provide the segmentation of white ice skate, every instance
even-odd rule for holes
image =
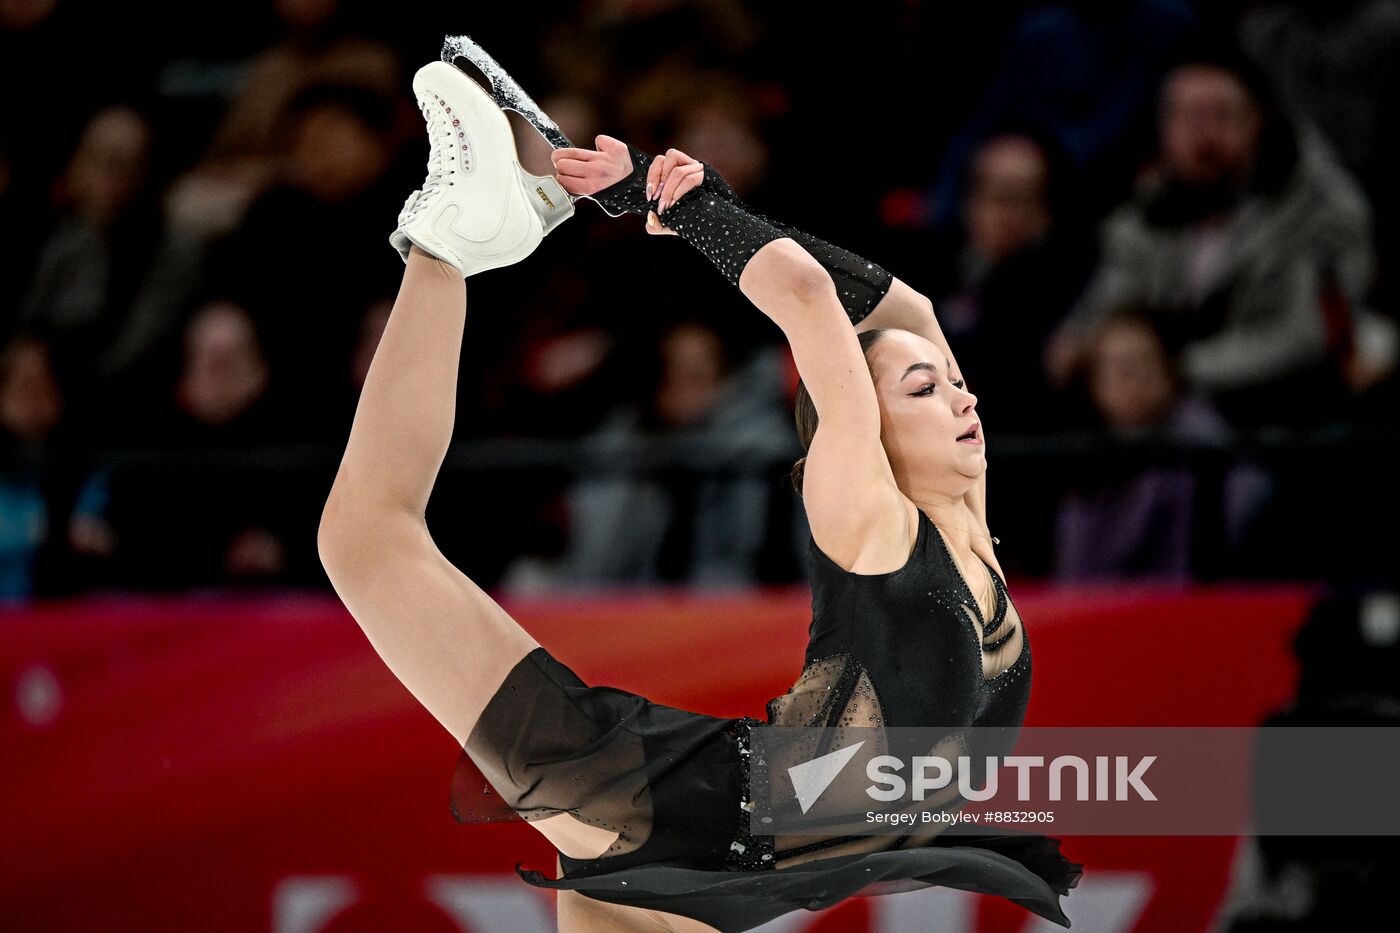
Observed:
[[[515,263],[531,253],[551,230],[574,213],[573,201],[553,176],[533,176],[520,167],[510,124],[490,94],[457,67],[439,60],[422,67],[414,77],[413,88],[428,129],[430,144],[428,175],[421,189],[413,192],[406,201],[390,241],[406,262],[411,244],[453,266],[464,276]]]

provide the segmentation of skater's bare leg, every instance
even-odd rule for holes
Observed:
[[[343,458],[323,513],[319,537],[320,552],[333,585],[389,668],[462,745],[486,704],[514,663],[539,644],[485,593],[441,556],[423,519],[427,501],[452,436],[461,344],[466,312],[466,283],[451,267],[412,248],[402,283],[364,384]]]
[[[322,516],[318,537],[319,554],[334,588],[389,668],[460,744],[464,744],[486,704],[515,664],[539,644],[501,606],[439,553],[425,522],[425,506],[452,436],[460,354],[466,314],[466,286],[460,273],[414,248],[409,255],[402,284],[361,393],[346,449]],[[531,823],[570,857],[591,858],[604,853],[618,834],[585,824],[566,813]]]

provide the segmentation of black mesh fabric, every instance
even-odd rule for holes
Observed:
[[[563,813],[620,835],[600,861],[610,866],[624,864],[615,857],[640,854],[636,861],[680,859],[706,863],[729,848],[738,820],[743,773],[737,750],[737,719],[721,719],[661,705],[624,690],[588,685],[541,646],[525,656],[508,674],[466,741],[452,782],[451,809],[458,822],[473,823],[520,819],[532,821]],[[714,801],[729,802],[724,813],[715,812]]]

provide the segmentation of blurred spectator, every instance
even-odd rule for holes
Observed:
[[[658,318],[654,296],[665,294],[670,320],[704,312],[707,300],[732,303],[743,298],[698,255],[644,234],[640,218],[610,219],[594,206],[580,201],[574,218],[553,232],[540,253],[536,274],[510,279],[485,276],[470,285],[463,363],[464,391],[459,397],[458,429],[480,434],[577,438],[594,429],[615,405],[643,398],[631,360],[654,356],[658,328],[667,322]],[[747,323],[755,317],[768,324],[761,315],[734,315]]]
[[[757,583],[757,563],[769,531],[770,498],[785,491],[769,479],[771,461],[789,451],[793,438],[783,398],[783,372],[779,353],[760,353],[736,370],[718,333],[703,323],[688,321],[671,326],[660,341],[660,375],[646,404],[620,406],[585,443],[610,468],[622,462],[623,452],[643,442],[669,443],[692,454],[686,468],[669,466],[638,477],[614,472],[583,476],[568,493],[569,540],[566,554],[556,567],[542,569],[535,560],[518,563],[507,580],[510,586],[559,584],[578,587],[633,583],[685,583],[696,586],[740,586]]]
[[[1236,10],[1174,0],[1069,0],[1003,5],[882,4],[845,19],[814,17],[799,3],[589,0],[568,11],[484,9],[472,30],[579,145],[605,130],[655,152],[675,145],[711,163],[758,208],[881,261],[935,300],[941,323],[996,429],[1008,439],[999,512],[1022,574],[1050,575],[1058,495],[1048,487],[1063,460],[1019,435],[1089,422],[1109,432],[1221,439],[1206,399],[1240,426],[1326,418],[1391,427],[1400,339],[1383,292],[1370,295],[1365,203],[1305,119],[1317,122],[1373,197],[1380,232],[1397,214],[1387,121],[1396,104],[1386,51],[1396,43],[1396,4],[1377,0],[1250,4],[1239,33],[1303,127],[1278,119],[1259,78],[1231,60],[1193,58],[1163,93],[1161,156],[1150,175],[1153,91],[1206,18],[1235,29]],[[403,267],[383,242],[426,154],[400,54],[432,58],[443,32],[410,16],[360,29],[354,0],[297,0],[161,9],[162,29],[122,35],[123,56],[100,73],[52,64],[130,25],[122,5],[0,0],[0,345],[12,334],[10,398],[29,398],[9,426],[2,527],[30,554],[24,514],[48,515],[28,584],[34,596],[100,585],[169,587],[233,581],[324,582],[310,535]],[[527,264],[470,282],[457,437],[588,438],[604,462],[645,438],[679,446],[683,466],[639,479],[558,469],[445,470],[428,515],[443,551],[484,583],[794,580],[805,546],[805,514],[781,480],[792,431],[767,359],[786,356],[780,334],[695,253],[583,204]],[[1391,522],[1393,447],[1341,446],[1347,476],[1328,511],[1315,508],[1317,476],[1340,457],[1330,443],[1288,449],[1259,488],[1209,457],[1181,470],[1139,461],[1086,486],[1078,473],[1064,513],[1112,544],[1108,571],[1311,577],[1377,574],[1389,555],[1357,545],[1312,551],[1290,545],[1302,527],[1320,540],[1361,541],[1349,515]],[[776,475],[705,475],[731,435],[776,466]],[[1064,378],[1077,354],[1094,375],[1096,405],[1048,390],[1042,357]],[[928,152],[942,152],[933,201],[911,188],[901,217],[872,210],[891,184],[926,185]],[[1142,193],[1104,228],[1106,253],[1091,288],[1093,238],[1081,234],[1141,176]],[[31,443],[25,424],[42,423],[44,371],[62,388],[59,425]],[[1144,327],[1096,327],[1119,306],[1150,307],[1166,348]],[[843,171],[814,199],[809,155],[837,146]],[[513,116],[526,168],[549,172],[547,145]],[[658,329],[695,315],[709,322],[673,331],[654,383],[636,362],[660,366]],[[315,453],[254,448],[281,440],[325,445]],[[1132,547],[1156,528],[1161,549]],[[88,468],[90,451],[123,448]],[[1185,383],[1169,374],[1184,349]],[[1092,524],[1114,520],[1123,541]]]
[[[226,234],[236,227],[255,198],[277,181],[283,150],[279,133],[292,102],[307,89],[319,85],[352,85],[391,100],[402,94],[402,74],[396,51],[382,43],[353,33],[346,25],[341,0],[274,0],[273,6],[284,33],[250,63],[200,164],[177,183],[171,197],[173,214],[182,225],[205,236]]]
[[[109,490],[109,502],[85,514],[84,535],[110,541],[115,580],[124,586],[159,589],[210,586],[243,581],[279,581],[289,570],[288,536],[306,516],[291,501],[286,481],[273,470],[254,468],[247,455],[261,446],[287,442],[294,428],[274,391],[270,370],[251,319],[242,309],[224,302],[203,307],[186,328],[182,371],[164,408],[150,413],[144,434],[127,439],[136,444],[167,449],[167,455],[159,461],[142,461],[97,478],[96,488]],[[95,534],[94,523],[100,517],[107,530]]]
[[[63,413],[63,396],[53,369],[48,348],[42,341],[30,336],[20,335],[11,341],[0,354],[0,421],[13,439],[23,444],[33,445],[42,443],[56,428]]]
[[[1065,200],[1073,194],[1064,176],[1068,167],[1053,159],[1045,146],[1026,135],[1010,133],[989,138],[973,156],[963,193],[963,222],[960,236],[933,249],[933,261],[941,266],[932,293],[940,326],[956,352],[962,372],[976,388],[980,409],[988,412],[999,431],[1047,431],[1062,423],[1056,401],[1047,389],[1040,365],[1047,336],[1068,310],[1085,283],[1093,258],[1075,242],[1083,239],[1063,221]]]
[[[152,136],[146,117],[132,108],[117,106],[101,109],[89,122],[61,180],[59,221],[42,246],[28,291],[19,313],[19,323],[43,335],[63,357],[64,368],[82,379],[69,387],[79,405],[85,404],[94,389],[131,370],[173,332],[197,286],[201,256],[198,244],[166,230],[150,179]]]
[[[67,589],[66,541],[63,531],[78,488],[77,462],[61,429],[66,403],[46,344],[31,334],[19,334],[0,349],[0,599],[55,595]]]
[[[1020,16],[1006,41],[998,71],[970,121],[948,147],[929,195],[928,220],[935,228],[946,229],[958,221],[958,188],[971,159],[986,137],[1004,126],[1030,126],[1052,138],[1085,176],[1095,182],[1093,208],[1105,198],[1116,198],[1129,181],[1151,131],[1149,119],[1151,96],[1174,55],[1195,35],[1199,19],[1190,4],[1178,0],[1074,0],[1038,5]]]
[[[1159,309],[1157,323],[1173,350],[1180,349],[1189,386],[1210,393],[1230,421],[1243,425],[1313,422],[1340,417],[1348,394],[1345,359],[1356,347],[1356,319],[1378,320],[1364,310],[1375,266],[1366,201],[1356,184],[1335,161],[1318,133],[1305,126],[1296,129],[1271,105],[1265,78],[1246,60],[1226,50],[1189,58],[1172,70],[1162,88],[1160,171],[1145,181],[1139,196],[1104,223],[1102,263],[1072,316],[1058,331],[1046,359],[1053,378],[1063,381],[1090,325],[1114,307],[1133,303]]]
[[[339,402],[361,315],[376,298],[392,291],[402,273],[402,261],[373,230],[390,230],[404,197],[400,186],[390,179],[394,153],[389,134],[393,105],[373,92],[350,86],[315,86],[302,91],[289,106],[284,131],[288,154],[278,184],[257,200],[237,233],[214,249],[209,280],[210,294],[244,307],[256,323],[273,371],[283,375],[296,392],[283,400],[299,408],[309,432],[322,429],[325,413]]]
[[[226,434],[234,426],[255,425],[269,418],[266,408],[259,410],[258,406],[267,404],[270,373],[251,320],[240,308],[226,304],[213,304],[201,310],[187,328],[185,366],[175,390],[175,403],[188,430],[200,433],[212,428]],[[250,430],[255,434],[246,440],[266,440],[260,425]]]
[[[1239,26],[1244,49],[1271,77],[1284,108],[1295,117],[1312,122],[1324,132],[1350,172],[1361,182],[1375,207],[1379,253],[1387,256],[1396,242],[1393,214],[1400,209],[1400,194],[1395,167],[1400,151],[1393,128],[1400,115],[1400,74],[1394,65],[1400,53],[1400,6],[1388,0],[1300,0],[1268,3],[1246,15]],[[1388,274],[1383,263],[1379,273]]]
[[[0,475],[0,599],[26,598],[34,588],[35,557],[51,538],[48,505],[39,467],[32,456],[58,424],[62,411],[62,396],[48,361],[45,345],[28,337],[7,344],[0,356],[0,446],[0,456],[4,456],[4,468]]]
[[[691,77],[714,64],[732,65],[762,36],[761,24],[740,0],[658,0],[641,4],[626,0],[593,0],[579,5],[573,17],[551,19],[552,28],[539,46],[544,79],[555,88],[584,94],[596,101],[617,100],[622,138],[631,138],[640,125],[664,120],[698,87]],[[639,137],[633,141],[646,148],[656,141]]]
[[[1222,491],[1207,489],[1207,472],[1182,466],[1146,466],[1125,458],[1106,458],[1081,474],[1060,505],[1056,530],[1055,575],[1062,580],[1126,577],[1148,577],[1181,581],[1217,575],[1221,566],[1202,566],[1213,553],[1212,544],[1224,536],[1226,546],[1238,540],[1241,525],[1266,488],[1263,476],[1241,467],[1229,472]],[[1147,315],[1122,310],[1105,319],[1094,336],[1086,360],[1086,390],[1103,430],[1113,439],[1222,444],[1233,434],[1223,420],[1206,402],[1185,392],[1174,364]]]
[[[768,170],[768,150],[759,123],[760,114],[755,105],[752,90],[731,78],[712,75],[705,79],[703,92],[694,95],[678,107],[674,115],[673,146],[711,164],[740,197],[748,197],[766,181]]]

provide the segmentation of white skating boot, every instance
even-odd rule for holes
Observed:
[[[530,254],[551,230],[574,213],[573,201],[553,176],[531,176],[520,167],[509,121],[489,93],[454,65],[438,60],[417,71],[412,86],[427,125],[430,142],[428,175],[421,189],[413,192],[406,201],[390,241],[406,262],[411,244],[456,268],[464,277],[517,262]]]

